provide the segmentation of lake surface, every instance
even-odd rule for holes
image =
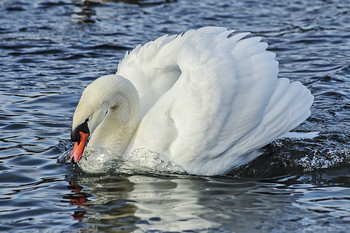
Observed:
[[[350,227],[350,49],[350,6],[347,1],[336,0],[294,1],[257,0],[245,1],[188,1],[182,0],[116,1],[87,2],[79,0],[1,0],[0,6],[0,231],[9,232],[252,232],[347,232]],[[271,51],[275,52],[280,63],[280,76],[304,83],[315,96],[311,117],[295,130],[308,132],[319,131],[319,136],[313,139],[297,140],[286,139],[278,140],[263,148],[265,153],[254,161],[233,171],[228,176],[208,177],[143,173],[131,174],[87,175],[70,165],[65,164],[59,160],[73,148],[70,140],[71,120],[74,109],[85,86],[101,75],[114,73],[120,60],[127,50],[165,34],[172,34],[207,25],[221,26],[242,31],[251,31],[254,35],[263,36]]]

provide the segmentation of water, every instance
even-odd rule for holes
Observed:
[[[163,232],[167,231],[178,232],[347,232],[350,224],[350,158],[349,133],[350,29],[350,6],[344,1],[209,1],[172,1],[168,0],[83,2],[79,0],[36,0],[32,1],[16,0],[1,0],[0,5],[0,97],[0,231],[9,232]],[[300,131],[319,131],[320,135],[316,139],[296,140],[278,140],[265,147],[263,155],[249,164],[234,171],[228,176],[210,177],[158,174],[147,172],[132,174],[87,175],[72,167],[56,160],[73,148],[69,140],[72,114],[84,87],[99,76],[115,72],[119,61],[127,50],[165,34],[176,33],[206,25],[215,25],[243,31],[252,31],[254,35],[263,36],[277,56],[280,63],[280,76],[300,81],[310,88],[315,97],[311,118],[296,129]]]

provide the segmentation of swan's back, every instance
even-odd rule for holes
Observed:
[[[313,95],[299,82],[290,83],[288,79],[277,79],[278,65],[274,53],[266,51],[267,44],[260,41],[260,37],[244,38],[249,33],[242,33],[234,34],[224,28],[212,27],[206,27],[196,30],[192,30],[177,36],[165,36],[147,44],[142,47],[138,47],[125,57],[118,67],[118,73],[133,82],[140,95],[143,117],[132,148],[146,148],[159,153],[182,166],[189,173],[210,175],[217,174],[223,174],[238,166],[250,161],[260,154],[255,151],[274,140],[303,122],[310,114],[310,107],[313,101]]]

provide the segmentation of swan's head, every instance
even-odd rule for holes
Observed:
[[[73,163],[77,163],[81,157],[88,139],[101,124],[107,118],[115,117],[115,113],[118,108],[126,102],[124,95],[128,94],[123,92],[133,91],[137,92],[132,84],[121,76],[113,75],[106,75],[108,76],[103,76],[95,80],[85,88],[73,116],[71,139],[75,143],[72,154],[70,159]],[[127,114],[123,114],[125,118],[128,118]],[[120,113],[117,117],[122,118]]]

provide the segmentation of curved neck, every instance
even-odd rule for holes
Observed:
[[[117,82],[109,82],[108,88],[100,91],[104,93],[100,98],[103,98],[102,103],[106,105],[107,113],[103,119],[93,132],[90,139],[88,147],[97,148],[105,150],[112,151],[118,155],[124,153],[125,150],[134,134],[139,122],[139,98],[136,90],[132,83],[121,76],[113,75],[113,79]]]

